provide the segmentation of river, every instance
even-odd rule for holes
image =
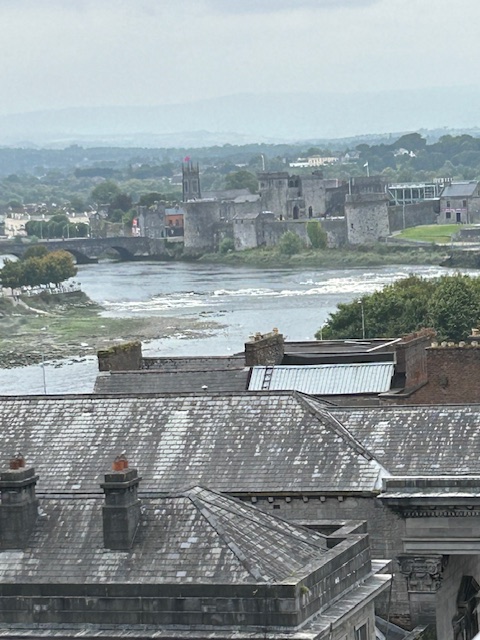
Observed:
[[[80,266],[76,279],[89,297],[103,306],[105,315],[128,317],[146,316],[191,317],[200,317],[219,323],[218,329],[206,333],[201,337],[191,337],[187,334],[179,334],[167,339],[155,340],[144,346],[144,355],[226,355],[243,350],[243,345],[248,336],[258,331],[265,332],[277,327],[288,340],[310,340],[340,302],[348,302],[360,295],[372,292],[398,279],[414,273],[432,278],[447,271],[439,267],[422,266],[319,270],[309,269],[260,269],[172,262],[165,262],[104,263]],[[96,360],[93,356],[81,361],[73,359],[65,362],[11,369],[0,369],[0,394],[7,395],[44,393],[75,393],[92,392],[96,373]]]

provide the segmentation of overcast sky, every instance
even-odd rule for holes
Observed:
[[[73,106],[130,105],[151,105],[189,101],[243,92],[378,91],[383,89],[470,85],[477,83],[480,55],[480,0],[0,0],[0,114]]]

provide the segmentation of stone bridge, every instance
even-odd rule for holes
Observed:
[[[121,261],[127,261],[151,258],[168,258],[169,254],[164,240],[141,237],[111,237],[109,238],[81,238],[58,240],[41,240],[35,245],[41,245],[46,247],[48,251],[66,250],[72,254],[79,265],[98,261],[100,257],[108,253],[116,252]],[[32,246],[31,244],[7,241],[0,243],[0,254],[10,254],[21,258],[27,249]]]

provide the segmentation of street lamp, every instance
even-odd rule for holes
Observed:
[[[359,302],[357,303],[361,305],[361,310],[362,330],[362,339],[365,340],[365,317],[363,300],[361,299],[357,301]]]

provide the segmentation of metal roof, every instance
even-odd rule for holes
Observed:
[[[375,362],[373,363],[359,363],[293,366],[253,367],[248,390],[268,390],[272,391],[289,390],[294,390],[313,395],[347,395],[377,393],[389,391],[394,370],[394,363]]]

